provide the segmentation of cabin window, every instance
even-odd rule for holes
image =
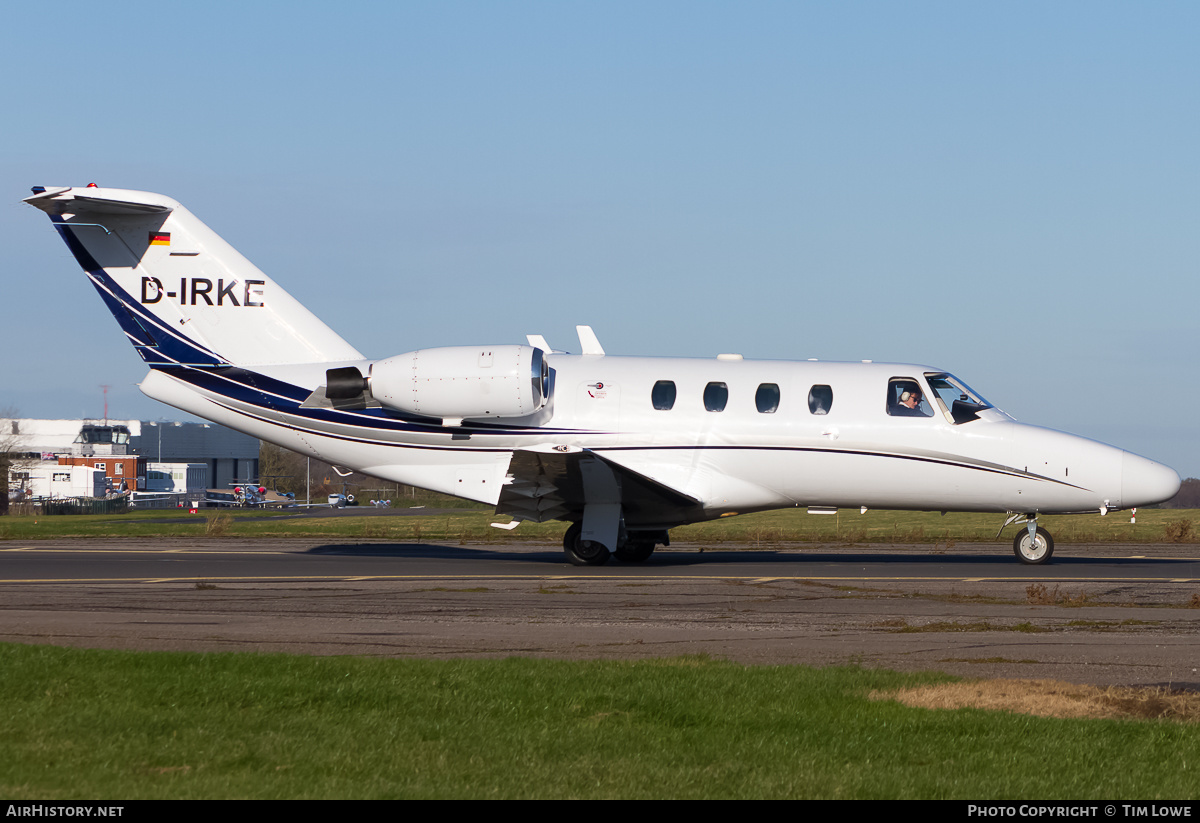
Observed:
[[[652,389],[652,404],[654,409],[659,410],[668,410],[672,409],[676,399],[676,386],[673,381],[661,380],[655,383]]]
[[[777,411],[780,400],[780,390],[778,384],[768,383],[763,383],[758,387],[755,398],[757,409],[759,413],[773,413]]]
[[[711,382],[706,385],[703,396],[705,409],[711,412],[720,412],[724,410],[728,401],[728,388],[726,383],[722,382]]]
[[[814,415],[827,415],[831,409],[833,400],[833,395],[832,388],[828,385],[813,385],[810,390],[808,397],[808,403],[810,411]]]
[[[933,411],[918,382],[910,377],[894,377],[889,382],[887,393],[887,411],[890,416],[911,417],[933,417]]]

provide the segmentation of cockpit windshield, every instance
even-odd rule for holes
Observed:
[[[990,403],[961,380],[946,372],[925,373],[928,384],[944,414],[957,425],[978,419],[978,412],[994,407]]]

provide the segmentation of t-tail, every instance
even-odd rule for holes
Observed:
[[[362,360],[362,355],[174,199],[153,193],[89,186],[85,188],[39,187],[24,201],[48,213],[62,237],[141,356],[150,366],[258,366]]]

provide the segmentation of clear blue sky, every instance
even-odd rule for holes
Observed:
[[[446,2],[9,4],[0,36],[0,175],[8,199],[0,210],[5,346],[0,373],[0,404],[34,417],[100,416],[102,382],[114,417],[177,417],[136,390],[145,369],[41,213],[19,203],[31,185],[103,185],[161,192],[177,198],[369,356],[382,357],[426,346],[515,342],[536,331],[557,347],[577,351],[574,324],[592,324],[609,353],[911,361],[950,369],[1018,419],[1095,437],[1200,476],[1197,368],[1200,237],[1200,5],[1193,3]]]

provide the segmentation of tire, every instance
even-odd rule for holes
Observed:
[[[624,547],[617,549],[614,553],[617,559],[623,562],[644,562],[651,556],[655,548],[655,544],[650,541],[630,541]]]
[[[569,527],[564,536],[563,545],[568,561],[574,566],[597,566],[605,564],[610,558],[610,551],[600,542],[581,540],[582,527],[581,523],[574,523]]]
[[[1054,542],[1049,532],[1041,527],[1036,527],[1036,541],[1031,541],[1027,528],[1022,528],[1013,543],[1014,553],[1020,562],[1026,565],[1040,565],[1048,562],[1053,554]]]

